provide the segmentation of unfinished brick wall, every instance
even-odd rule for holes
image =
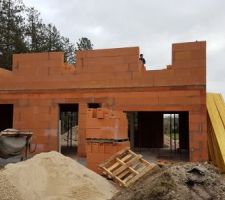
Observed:
[[[24,98],[26,99],[20,99],[15,101],[14,106],[14,114],[13,127],[20,130],[30,130],[34,132],[33,143],[37,143],[37,152],[40,152],[54,150],[58,150],[58,108],[57,104],[54,104],[51,100],[43,99],[33,99],[35,98],[30,99]]]
[[[117,111],[113,111],[109,109],[101,108],[97,108],[99,109],[88,109],[87,111],[86,126],[86,138],[93,139],[113,139],[117,140],[124,139],[128,139],[128,123],[127,118],[125,113]]]
[[[128,121],[125,113],[104,108],[98,108],[96,109],[88,109],[86,117],[86,144],[87,166],[88,168],[96,172],[101,174],[101,170],[97,166],[108,159],[117,152],[121,150],[126,147],[130,147],[130,143],[128,140]]]
[[[189,137],[190,161],[203,161],[207,160],[206,112],[206,42],[192,42],[188,43],[173,44],[172,51],[172,64],[162,70],[146,71],[143,65],[139,60],[139,47],[87,51],[79,52],[77,56],[78,61],[75,68],[68,65],[63,62],[63,53],[58,52],[48,53],[17,54],[13,56],[13,71],[9,72],[0,68],[0,104],[14,104],[14,128],[34,131],[38,145],[38,151],[58,150],[58,132],[59,104],[66,103],[79,103],[79,122],[78,153],[82,156],[86,155],[85,143],[86,137],[85,129],[86,125],[85,119],[86,117],[87,103],[102,103],[103,107],[107,107],[121,111],[189,111]]]

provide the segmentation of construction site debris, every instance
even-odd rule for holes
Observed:
[[[225,180],[214,166],[208,164],[178,163],[178,164],[163,168],[156,167],[147,174],[141,179],[132,186],[122,190],[111,199],[114,200],[172,200],[188,200],[192,199],[197,200],[207,200],[211,199],[216,200],[225,200]]]
[[[151,164],[142,158],[142,155],[135,154],[133,151],[131,151],[129,147],[127,147],[122,150],[118,152],[111,157],[103,163],[99,165],[101,169],[103,169],[106,175],[107,175],[114,180],[120,184],[121,186],[128,187],[139,179],[145,174],[155,167],[155,164]]]
[[[56,152],[50,152],[48,153],[41,153],[26,161],[15,164],[10,164],[6,166],[4,170],[0,171],[0,188],[1,200],[13,199],[20,200],[20,195],[22,200],[37,200],[41,199],[43,200],[56,199],[71,200],[69,199],[78,200],[83,200],[88,199],[97,200],[110,199],[117,191],[116,187],[107,180],[83,166],[77,162]],[[10,196],[14,189],[18,195],[14,198]],[[7,188],[5,184],[8,184]]]

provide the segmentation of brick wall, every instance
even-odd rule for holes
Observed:
[[[172,51],[172,63],[169,67],[162,70],[146,71],[142,63],[138,60],[139,54],[139,47],[88,51],[78,52],[78,61],[75,68],[67,64],[63,63],[63,53],[58,52],[50,53],[20,54],[14,55],[13,60],[13,71],[9,72],[4,70],[0,70],[0,104],[9,103],[14,104],[14,128],[33,131],[38,145],[38,151],[58,150],[58,104],[63,103],[79,103],[79,123],[78,152],[81,156],[85,156],[86,151],[85,146],[85,128],[86,124],[85,120],[87,103],[102,103],[103,106],[122,111],[189,111],[189,138],[190,160],[195,161],[207,161],[206,111],[206,42],[193,42],[189,43],[173,44]]]

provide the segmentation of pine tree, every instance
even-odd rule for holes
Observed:
[[[83,38],[80,38],[78,42],[75,44],[77,45],[76,50],[92,50],[93,49],[93,45],[89,39],[85,37],[81,37]]]
[[[50,52],[55,51],[63,51],[63,43],[62,38],[59,32],[55,26],[51,24],[48,24],[46,27],[46,50]]]
[[[70,41],[68,38],[63,37],[62,39],[63,41],[63,47],[65,54],[65,62],[66,62],[70,64],[74,64],[75,62],[75,47]]]
[[[19,0],[1,0],[0,3],[1,7],[0,16],[0,51],[2,54],[2,63],[0,63],[8,69],[10,69],[12,62],[12,54],[15,53],[27,52],[26,44],[24,38],[24,27],[25,29],[24,19],[22,13],[24,10],[24,4]]]
[[[38,52],[43,51],[44,47],[43,49],[44,39],[45,37],[43,29],[44,25],[42,22],[42,20],[40,17],[40,13],[32,7],[26,9],[27,16],[26,33],[26,39],[28,43],[28,47],[30,52]]]
[[[27,7],[23,4],[22,0],[0,0],[0,66],[11,70],[12,60],[12,53],[37,52],[65,51],[65,61],[71,64],[75,64],[75,59],[74,55],[76,50],[88,50],[93,48],[93,45],[89,39],[84,37],[82,38],[76,43],[77,47],[73,44],[72,44],[68,38],[62,36],[55,26],[51,24],[47,25],[43,23],[39,12],[35,8],[31,8]]]
[[[77,43],[76,42],[75,53],[74,62],[76,62],[76,51],[91,50],[93,49],[93,43],[92,45],[91,40],[85,37],[83,37],[79,39]]]

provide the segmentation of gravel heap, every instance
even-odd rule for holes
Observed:
[[[133,185],[128,188],[121,191],[112,198],[112,200],[191,200],[189,199],[198,200],[221,200],[225,199],[225,178],[218,172],[216,168],[208,164],[181,163],[162,169],[156,169],[151,172],[138,181]]]
[[[4,169],[0,171],[0,199],[3,200],[52,200],[60,199],[67,200],[84,200],[88,199],[97,200],[102,200],[109,199],[117,192],[117,188],[104,178],[81,165],[77,162],[56,152],[50,152],[48,153],[41,153],[26,161],[15,164],[8,164]]]

